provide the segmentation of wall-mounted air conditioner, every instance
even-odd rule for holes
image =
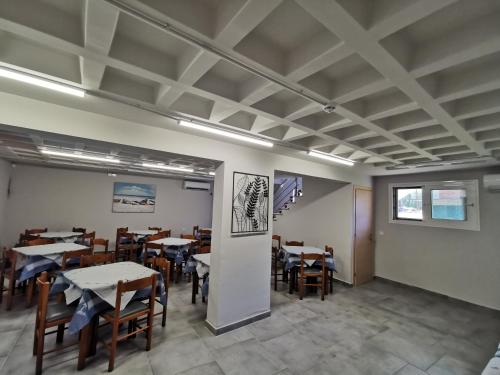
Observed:
[[[500,174],[496,174],[492,175],[484,175],[483,180],[483,184],[485,189],[492,192],[500,192]]]
[[[184,180],[183,187],[184,189],[189,190],[196,190],[209,191],[211,187],[211,184],[207,182],[193,181]]]

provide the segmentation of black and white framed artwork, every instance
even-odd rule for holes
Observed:
[[[265,232],[268,231],[269,190],[269,177],[239,172],[233,172],[233,190],[232,213],[232,220],[231,233],[236,234]]]

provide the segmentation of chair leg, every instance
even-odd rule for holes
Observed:
[[[146,351],[148,351],[151,349],[152,333],[153,324],[154,312],[154,308],[151,308],[150,313],[149,311],[147,323],[148,325],[147,334],[147,338]]]
[[[301,275],[299,279],[299,299],[302,300],[304,295],[304,277]]]
[[[324,277],[322,277],[321,280],[321,300],[324,301],[325,291],[325,286],[327,279],[326,281]]]
[[[118,331],[118,325],[115,321],[113,324],[112,340],[111,341],[110,356],[108,366],[108,372],[112,372],[114,368],[115,359],[117,343]]]
[[[45,328],[43,325],[38,327],[38,333],[37,345],[36,354],[36,375],[40,375],[42,373],[43,359],[44,343],[45,333],[44,335]]]
[[[14,293],[15,282],[14,277],[11,277],[9,280],[9,284],[7,292],[7,299],[6,306],[6,310],[11,310],[13,301],[13,297]]]
[[[181,281],[182,269],[182,264],[178,264],[180,265],[176,265],[176,283],[179,283]]]
[[[28,280],[28,285],[26,303],[26,307],[31,307],[33,299],[34,292],[35,286],[35,278],[33,277]]]
[[[163,306],[162,309],[162,327],[165,327],[166,323],[167,310],[166,306]]]
[[[64,336],[65,324],[59,324],[57,330],[56,339],[56,343],[60,343],[59,344],[63,342]]]
[[[330,276],[329,277],[329,281],[330,293],[333,293],[333,271],[329,271]]]
[[[4,283],[5,279],[4,272],[1,272],[0,275],[0,303],[1,305],[3,301]]]
[[[174,280],[175,261],[176,260],[172,260],[171,262],[170,260],[170,281],[173,282]]]
[[[273,261],[274,275],[274,290],[277,291],[277,285],[278,277],[277,270],[278,272],[277,262],[277,258],[276,255]]]
[[[38,346],[38,324],[39,326],[38,318],[38,314],[37,312],[37,316],[36,323],[34,332],[33,349],[33,355],[35,355],[37,354]]]

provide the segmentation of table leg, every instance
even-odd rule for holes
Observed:
[[[35,278],[33,277],[28,280],[27,298],[26,301],[26,307],[31,307],[33,299],[34,292],[35,286]]]
[[[293,294],[294,286],[294,282],[295,278],[294,274],[295,272],[294,267],[291,267],[289,271],[290,275],[289,282],[289,294]]]
[[[192,271],[192,304],[195,304],[196,302],[196,296],[198,292],[199,280],[199,279],[196,269],[193,273]]]
[[[79,354],[78,359],[77,370],[83,370],[85,367],[85,361],[87,357],[97,354],[96,353],[97,336],[96,333],[99,315],[94,316],[91,322],[81,329],[80,333]]]

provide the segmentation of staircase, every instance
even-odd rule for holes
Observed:
[[[298,197],[300,197],[303,195],[302,186],[302,177],[283,177],[281,178],[275,178],[274,190],[273,213],[273,221],[277,221],[277,216],[283,215],[284,211],[289,210],[292,205],[296,203]]]

